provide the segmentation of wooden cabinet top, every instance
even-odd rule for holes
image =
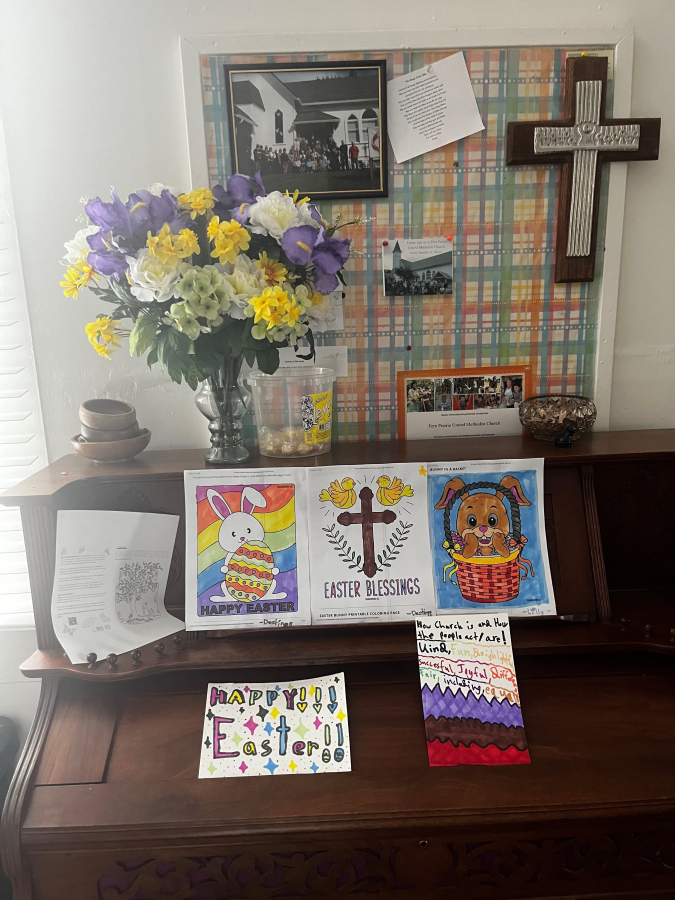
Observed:
[[[289,466],[318,466],[513,458],[544,458],[547,466],[554,466],[624,459],[651,458],[675,454],[675,428],[643,431],[593,432],[583,436],[568,449],[557,449],[552,442],[537,441],[528,434],[487,438],[463,438],[400,442],[396,441],[342,442],[334,444],[330,453],[315,457],[285,460],[261,456],[257,450],[252,450],[250,459],[242,468]],[[36,502],[44,502],[69,485],[85,480],[98,481],[126,481],[130,479],[180,479],[184,470],[205,469],[204,450],[194,449],[171,450],[145,451],[132,461],[109,465],[97,464],[75,454],[64,456],[0,496],[0,504],[15,505]]]

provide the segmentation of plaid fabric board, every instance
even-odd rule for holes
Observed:
[[[609,168],[603,167],[595,282],[557,285],[553,281],[558,166],[505,167],[507,121],[558,119],[562,96],[567,49],[531,46],[526,48],[467,50],[465,57],[485,131],[399,165],[390,150],[388,199],[320,203],[322,214],[328,221],[340,213],[345,221],[361,215],[373,220],[340,233],[354,239],[355,256],[348,262],[343,331],[317,336],[317,345],[347,344],[350,376],[337,382],[337,440],[393,440],[396,436],[396,372],[404,370],[531,364],[533,372],[533,393],[557,392],[593,394],[598,335],[599,286],[602,273]],[[201,68],[210,184],[223,183],[232,174],[223,65],[241,63],[353,61],[387,57],[387,78],[393,78],[443,58],[452,51],[433,51],[300,55],[202,55]],[[384,296],[381,256],[382,241],[394,237],[415,238],[454,236],[454,293],[450,296]],[[612,114],[612,79],[608,80],[607,116]]]

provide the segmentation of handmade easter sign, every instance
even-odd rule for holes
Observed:
[[[480,613],[497,611],[513,616],[554,615],[556,610],[549,564],[544,521],[543,459],[474,461],[450,463],[430,463],[428,469],[428,499],[434,575],[439,610],[467,610]]]
[[[427,478],[425,464],[397,464],[381,466],[344,466],[309,469],[307,483],[310,536],[312,611],[313,623],[353,620],[396,620],[430,614],[435,610],[426,504]]]
[[[489,610],[483,615],[446,615],[416,620],[418,658],[422,691],[422,701],[429,762],[431,766],[483,765],[507,765],[528,764],[530,760],[524,729],[512,649],[508,617]]]
[[[257,626],[270,627],[310,623],[309,582],[305,516],[304,469],[287,468],[275,470],[185,471],[186,522],[186,629],[206,630]]]
[[[344,675],[338,674],[291,682],[252,683],[248,682],[218,683],[208,685],[199,772],[199,778],[240,777],[244,776],[318,774],[325,772],[351,772],[351,761]]]

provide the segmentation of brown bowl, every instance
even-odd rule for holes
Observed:
[[[115,463],[131,459],[136,456],[147,447],[151,437],[151,432],[145,428],[137,436],[127,439],[103,442],[87,442],[80,434],[71,439],[72,446],[77,453],[97,463]]]
[[[82,424],[93,429],[111,431],[120,431],[131,427],[136,420],[136,410],[131,404],[124,401],[102,398],[83,401],[79,411],[79,417]]]
[[[119,430],[105,430],[90,428],[83,424],[81,427],[81,437],[88,442],[106,442],[123,440],[137,436],[140,431],[138,424],[135,420],[133,424],[130,428]]]

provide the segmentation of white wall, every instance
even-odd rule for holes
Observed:
[[[564,0],[428,0],[414,7],[408,0],[342,0],[328,4],[271,0],[114,0],[4,0],[0,5],[0,102],[6,121],[9,160],[50,457],[70,452],[69,439],[77,430],[77,408],[82,399],[107,392],[136,403],[141,424],[153,430],[153,448],[206,445],[206,424],[193,405],[191,390],[168,383],[164,375],[119,352],[112,363],[96,357],[81,329],[102,306],[92,299],[66,300],[59,289],[61,245],[75,232],[80,196],[104,195],[111,183],[123,194],[158,180],[181,187],[189,182],[178,39],[179,35],[236,32],[360,30],[373,33],[373,47],[380,46],[376,31],[476,27],[582,27],[633,26],[636,33],[633,113],[663,118],[661,159],[655,163],[629,163],[629,169],[611,423],[613,429],[675,425],[675,393],[672,389],[675,353],[673,283],[675,184],[675,53],[675,4],[670,0]]]

